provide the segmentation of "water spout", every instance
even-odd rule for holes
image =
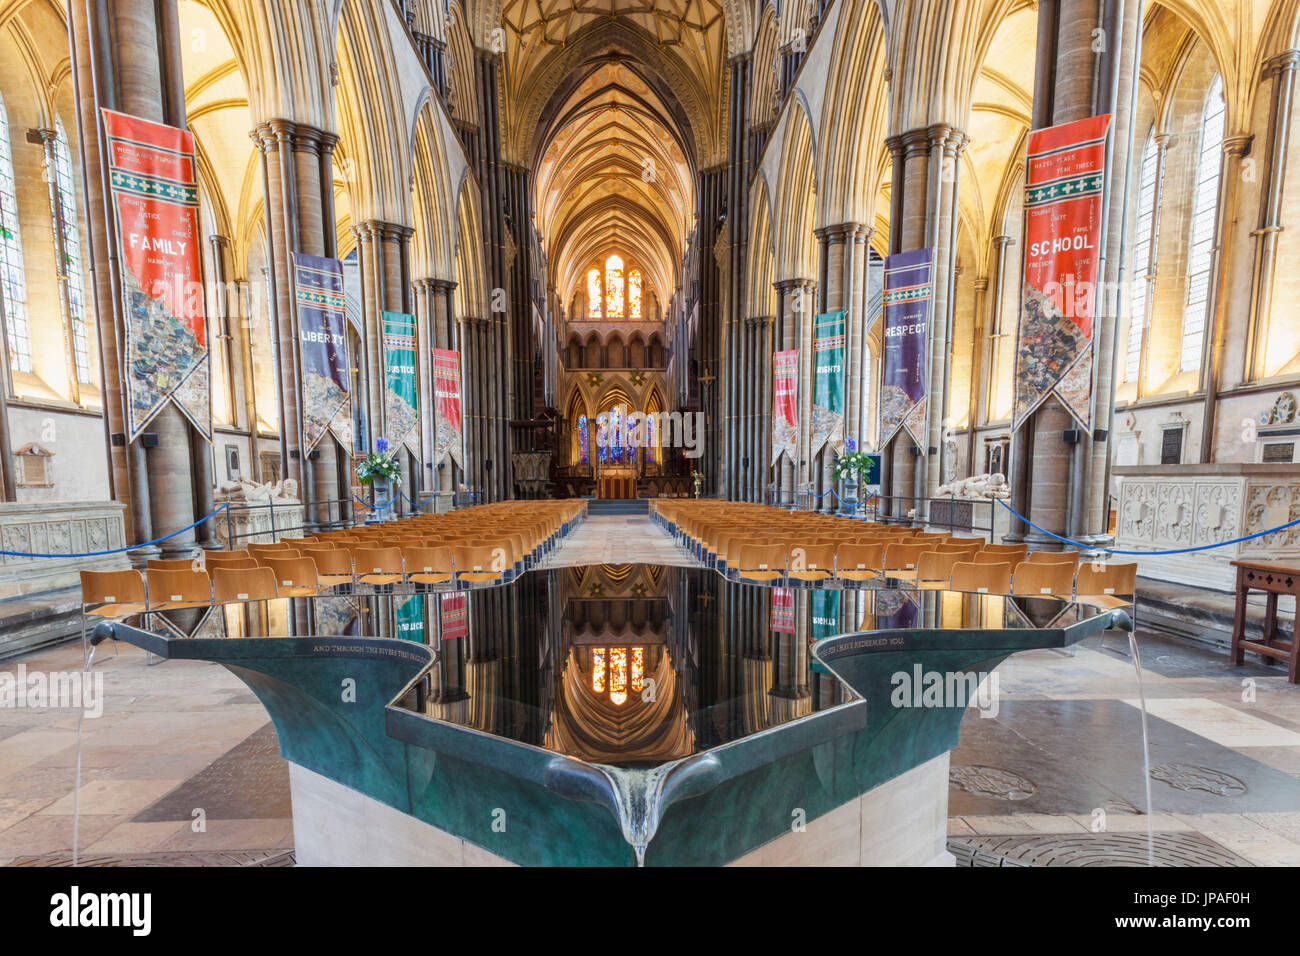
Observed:
[[[1154,842],[1152,814],[1153,810],[1151,791],[1151,770],[1149,748],[1148,721],[1140,659],[1135,633],[1130,631],[1129,640],[1133,661],[1136,673],[1141,711],[1141,718],[1143,749],[1144,778],[1146,801],[1148,848],[1148,867],[1154,867]]]

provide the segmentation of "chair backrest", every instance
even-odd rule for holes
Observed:
[[[244,569],[255,568],[259,566],[257,558],[251,557],[221,558],[206,558],[205,568],[209,574],[219,568]]]
[[[954,565],[951,571],[949,586],[952,590],[1006,595],[1011,593],[1012,573],[1012,565],[1008,563],[990,564],[967,562],[959,562]]]
[[[961,556],[963,560],[969,561],[980,553],[980,549],[971,545],[963,546],[958,546],[948,543],[935,545],[931,550],[934,552],[942,554],[951,554]]]
[[[843,544],[838,547],[836,554],[836,568],[842,571],[862,570],[881,571],[884,560],[884,544]]]
[[[741,549],[738,567],[743,571],[782,571],[786,569],[789,558],[788,549],[780,545],[768,545],[746,544]]]
[[[976,553],[970,561],[980,564],[1000,564],[1005,563],[1014,566],[1024,560],[1027,549],[1018,549],[1011,551],[997,551],[987,548]]]
[[[205,549],[203,553],[205,562],[214,558],[245,558],[250,557],[249,551],[245,548],[240,549],[222,550],[215,550]]]
[[[267,567],[256,567],[249,568],[216,567],[212,575],[214,603],[270,600],[277,597],[276,580],[274,571]]]
[[[402,549],[395,547],[371,548],[358,551],[354,559],[355,568],[357,575],[374,574],[401,574],[403,570],[403,562]]]
[[[206,572],[187,569],[146,569],[150,605],[155,605],[168,603],[191,602],[211,602],[211,584]]]
[[[1034,551],[1029,553],[1023,560],[1029,563],[1042,565],[1068,563],[1073,575],[1073,569],[1078,567],[1080,556],[1078,552],[1056,552]]]
[[[145,583],[143,575],[137,570],[129,569],[116,571],[97,571],[81,570],[80,575],[83,604],[104,604],[139,603],[145,601]]]
[[[1017,596],[1052,596],[1068,598],[1072,596],[1075,572],[1073,566],[1068,562],[1040,563],[1025,561],[1015,567],[1013,575],[1013,594]]]
[[[832,571],[835,566],[836,548],[834,544],[811,544],[802,547],[796,546],[790,550],[789,567],[793,571],[807,570]]]
[[[982,550],[988,545],[983,537],[968,537],[950,536],[947,542],[949,546],[975,547],[978,550]]]
[[[1023,544],[987,544],[981,550],[981,554],[995,554],[1012,555],[1017,558],[1016,563],[1023,559],[1028,552],[1028,546]]]
[[[457,571],[461,573],[502,573],[509,568],[510,554],[492,546],[473,546],[461,545],[453,549],[454,560]]]
[[[271,560],[283,560],[302,557],[301,551],[294,549],[282,549],[271,552],[254,552],[253,558],[259,566],[270,566],[267,562]]]
[[[926,544],[901,544],[891,543],[885,548],[884,566],[885,570],[913,570],[922,554],[930,550]]]
[[[412,574],[421,573],[452,573],[455,569],[454,555],[451,548],[439,546],[430,547],[418,546],[404,548],[404,555],[407,572]]]
[[[286,558],[267,558],[264,563],[274,572],[277,588],[302,587],[313,588],[318,586],[316,564],[309,558],[299,556]]]
[[[953,566],[964,561],[964,555],[960,553],[945,553],[934,551],[929,551],[922,554],[917,564],[917,581],[922,582],[948,582],[950,577]]]
[[[302,551],[302,557],[311,559],[316,565],[318,574],[339,575],[351,575],[353,571],[353,563],[351,555],[345,548],[326,548],[304,547]]]
[[[147,559],[147,569],[166,570],[196,570],[202,567],[203,563],[196,557],[193,558],[171,559]]]
[[[1137,563],[1095,565],[1087,562],[1078,568],[1075,588],[1077,595],[1132,597],[1135,593]]]

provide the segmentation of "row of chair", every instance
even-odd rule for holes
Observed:
[[[1027,546],[988,544],[983,538],[963,537],[944,532],[927,532],[825,515],[793,514],[781,509],[746,503],[695,500],[651,504],[655,517],[698,557],[733,580],[814,584],[835,581],[858,583],[887,578],[930,590],[938,588],[1020,596],[1048,595],[1085,600],[1103,606],[1130,604],[1135,588],[1136,564],[1081,564],[1078,552],[1029,552]]]
[[[363,588],[390,589],[399,586],[475,585],[502,581],[534,560],[585,515],[585,502],[540,501],[490,504],[438,516],[419,516],[374,526],[257,544],[235,551],[206,551],[192,559],[149,560],[144,571],[81,572],[83,610],[97,617],[118,618],[149,612],[236,602],[354,593]]]

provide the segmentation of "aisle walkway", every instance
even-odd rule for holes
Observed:
[[[635,563],[676,566],[701,566],[688,551],[676,545],[672,537],[646,515],[590,515],[538,566],[544,568],[569,567],[582,565]]]

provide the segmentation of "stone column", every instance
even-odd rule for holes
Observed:
[[[1259,224],[1253,235],[1256,239],[1250,316],[1241,372],[1241,381],[1250,381],[1260,374],[1262,337],[1272,311],[1274,278],[1277,265],[1278,234],[1283,230],[1282,207],[1297,70],[1300,65],[1300,51],[1289,50],[1267,62],[1263,77],[1273,80],[1268,139],[1264,160],[1268,170],[1268,181],[1262,191]]]
[[[123,0],[112,5],[69,4],[79,129],[87,199],[88,257],[92,271],[112,492],[129,505],[128,535],[132,541],[146,541],[191,525],[198,516],[192,468],[191,428],[180,411],[170,403],[157,414],[138,441],[128,444],[121,361],[125,332],[115,220],[107,182],[107,150],[100,134],[99,109],[105,107],[183,129],[185,122],[178,44],[174,44],[175,0]],[[157,546],[134,551],[132,560],[141,563],[153,556],[178,557],[192,553],[197,536],[192,528]]]

